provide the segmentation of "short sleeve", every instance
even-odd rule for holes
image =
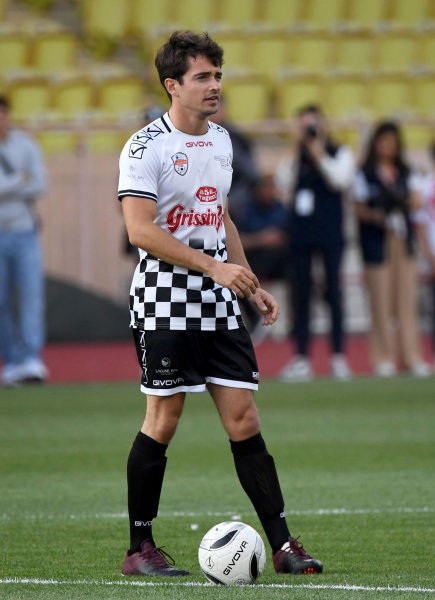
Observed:
[[[356,174],[355,178],[352,192],[353,198],[358,202],[363,203],[367,202],[370,194],[369,191],[369,187],[366,179],[363,173],[360,171]]]
[[[135,134],[126,144],[121,152],[119,164],[119,174],[118,197],[119,200],[126,196],[133,196],[151,199],[157,202],[157,192],[160,169],[160,162],[157,149],[151,145],[144,145],[140,140],[140,134]]]

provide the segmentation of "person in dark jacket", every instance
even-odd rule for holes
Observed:
[[[343,193],[352,184],[354,173],[354,158],[350,148],[336,144],[329,135],[326,120],[318,106],[307,106],[299,111],[296,121],[293,150],[290,160],[280,165],[278,177],[282,185],[291,190],[291,203],[289,211],[288,227],[290,238],[290,275],[293,321],[292,337],[296,347],[295,357],[282,370],[281,379],[288,382],[312,379],[313,373],[309,357],[310,327],[310,303],[312,295],[312,266],[314,258],[319,257],[323,263],[326,287],[324,296],[330,308],[331,322],[331,343],[332,349],[331,372],[336,378],[347,379],[352,375],[345,358],[342,298],[340,275],[344,245],[343,224]]]

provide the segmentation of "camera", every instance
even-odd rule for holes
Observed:
[[[318,136],[318,132],[317,128],[313,125],[308,125],[305,129],[305,138],[308,139],[312,139],[317,137]]]

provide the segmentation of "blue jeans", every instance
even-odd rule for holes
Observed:
[[[37,231],[9,232],[0,230],[0,354],[5,365],[17,365],[29,359],[39,359],[45,338],[44,291],[44,283],[42,257]]]

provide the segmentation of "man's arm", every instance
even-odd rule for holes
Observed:
[[[247,261],[238,232],[227,210],[224,216],[224,221],[226,233],[226,244],[229,262],[241,265],[246,269],[251,271],[250,267]],[[279,315],[279,305],[271,294],[259,287],[250,298],[257,308],[264,316],[263,325],[271,325],[276,321]]]
[[[202,272],[208,275],[217,283],[232,290],[240,297],[247,297],[255,293],[258,286],[258,280],[249,268],[247,262],[222,263],[204,253],[189,247],[164,230],[153,222],[156,214],[156,203],[152,200],[131,196],[124,196],[122,200],[122,208],[130,243],[146,251],[160,259],[171,264]]]

